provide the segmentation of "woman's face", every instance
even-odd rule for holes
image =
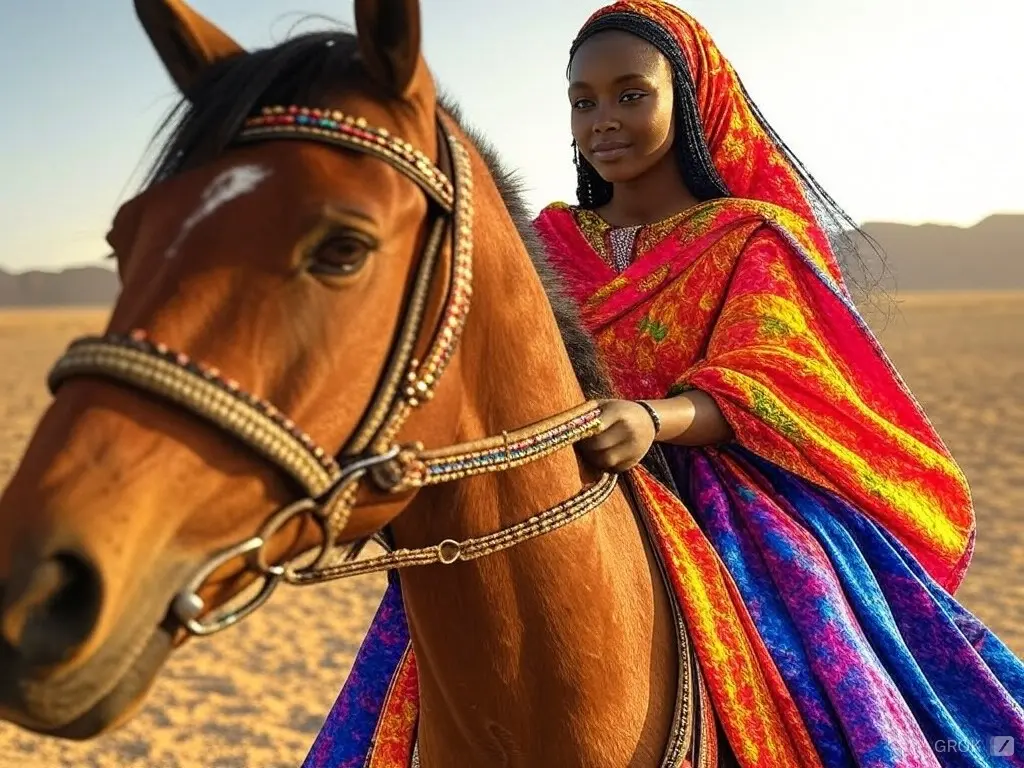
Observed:
[[[646,173],[669,154],[674,134],[674,105],[672,71],[669,62],[654,46],[631,34],[618,31],[606,31],[594,35],[577,50],[571,62],[569,74],[572,134],[581,152],[603,179],[611,183],[631,181]]]

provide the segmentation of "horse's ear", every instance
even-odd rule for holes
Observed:
[[[421,55],[421,29],[419,0],[355,0],[355,18],[360,54],[368,72],[375,81],[387,91],[399,97],[407,97],[417,87],[419,78],[426,74]]]
[[[188,6],[183,0],[134,0],[136,14],[168,72],[181,92],[186,95],[207,68],[216,62],[243,52],[243,48],[214,24]]]

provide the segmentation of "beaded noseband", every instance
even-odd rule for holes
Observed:
[[[378,387],[356,431],[337,456],[322,448],[270,403],[252,394],[214,368],[149,338],[144,330],[76,339],[53,368],[47,381],[53,393],[68,379],[86,376],[106,378],[167,400],[232,435],[292,478],[305,495],[270,516],[255,535],[212,556],[175,597],[170,611],[193,635],[209,635],[233,625],[262,605],[279,583],[308,584],[370,572],[433,563],[449,564],[485,556],[568,524],[600,505],[615,489],[616,477],[607,473],[569,499],[505,530],[460,542],[449,539],[429,548],[395,550],[367,560],[352,559],[363,543],[359,541],[344,558],[336,546],[352,513],[361,483],[368,478],[383,492],[398,493],[522,465],[575,443],[600,431],[599,407],[592,402],[524,428],[479,441],[426,451],[421,444],[401,445],[394,440],[412,410],[429,401],[457,346],[467,318],[472,290],[472,176],[468,152],[439,119],[440,155],[452,165],[454,181],[421,151],[383,129],[337,111],[292,106],[267,108],[245,122],[237,143],[283,138],[318,141],[369,154],[385,161],[417,184],[441,211],[432,224]],[[262,581],[256,595],[235,609],[208,609],[198,592],[219,567],[240,556]],[[267,563],[266,545],[287,522],[299,517],[311,517],[321,530],[320,545],[310,563]],[[422,338],[428,298],[438,272],[448,276],[439,320],[431,337]],[[437,267],[446,233],[450,236],[452,263],[448,271]]]

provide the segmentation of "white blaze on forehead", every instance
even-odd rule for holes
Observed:
[[[257,165],[242,165],[227,170],[218,175],[203,191],[199,206],[185,221],[177,237],[166,253],[167,258],[173,258],[182,242],[196,225],[227,203],[252,192],[271,174],[270,170]]]

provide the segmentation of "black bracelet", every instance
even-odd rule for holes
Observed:
[[[635,402],[647,411],[651,418],[655,428],[655,438],[660,433],[662,425],[660,417],[652,405],[645,401],[641,400],[638,400],[633,402]]]

